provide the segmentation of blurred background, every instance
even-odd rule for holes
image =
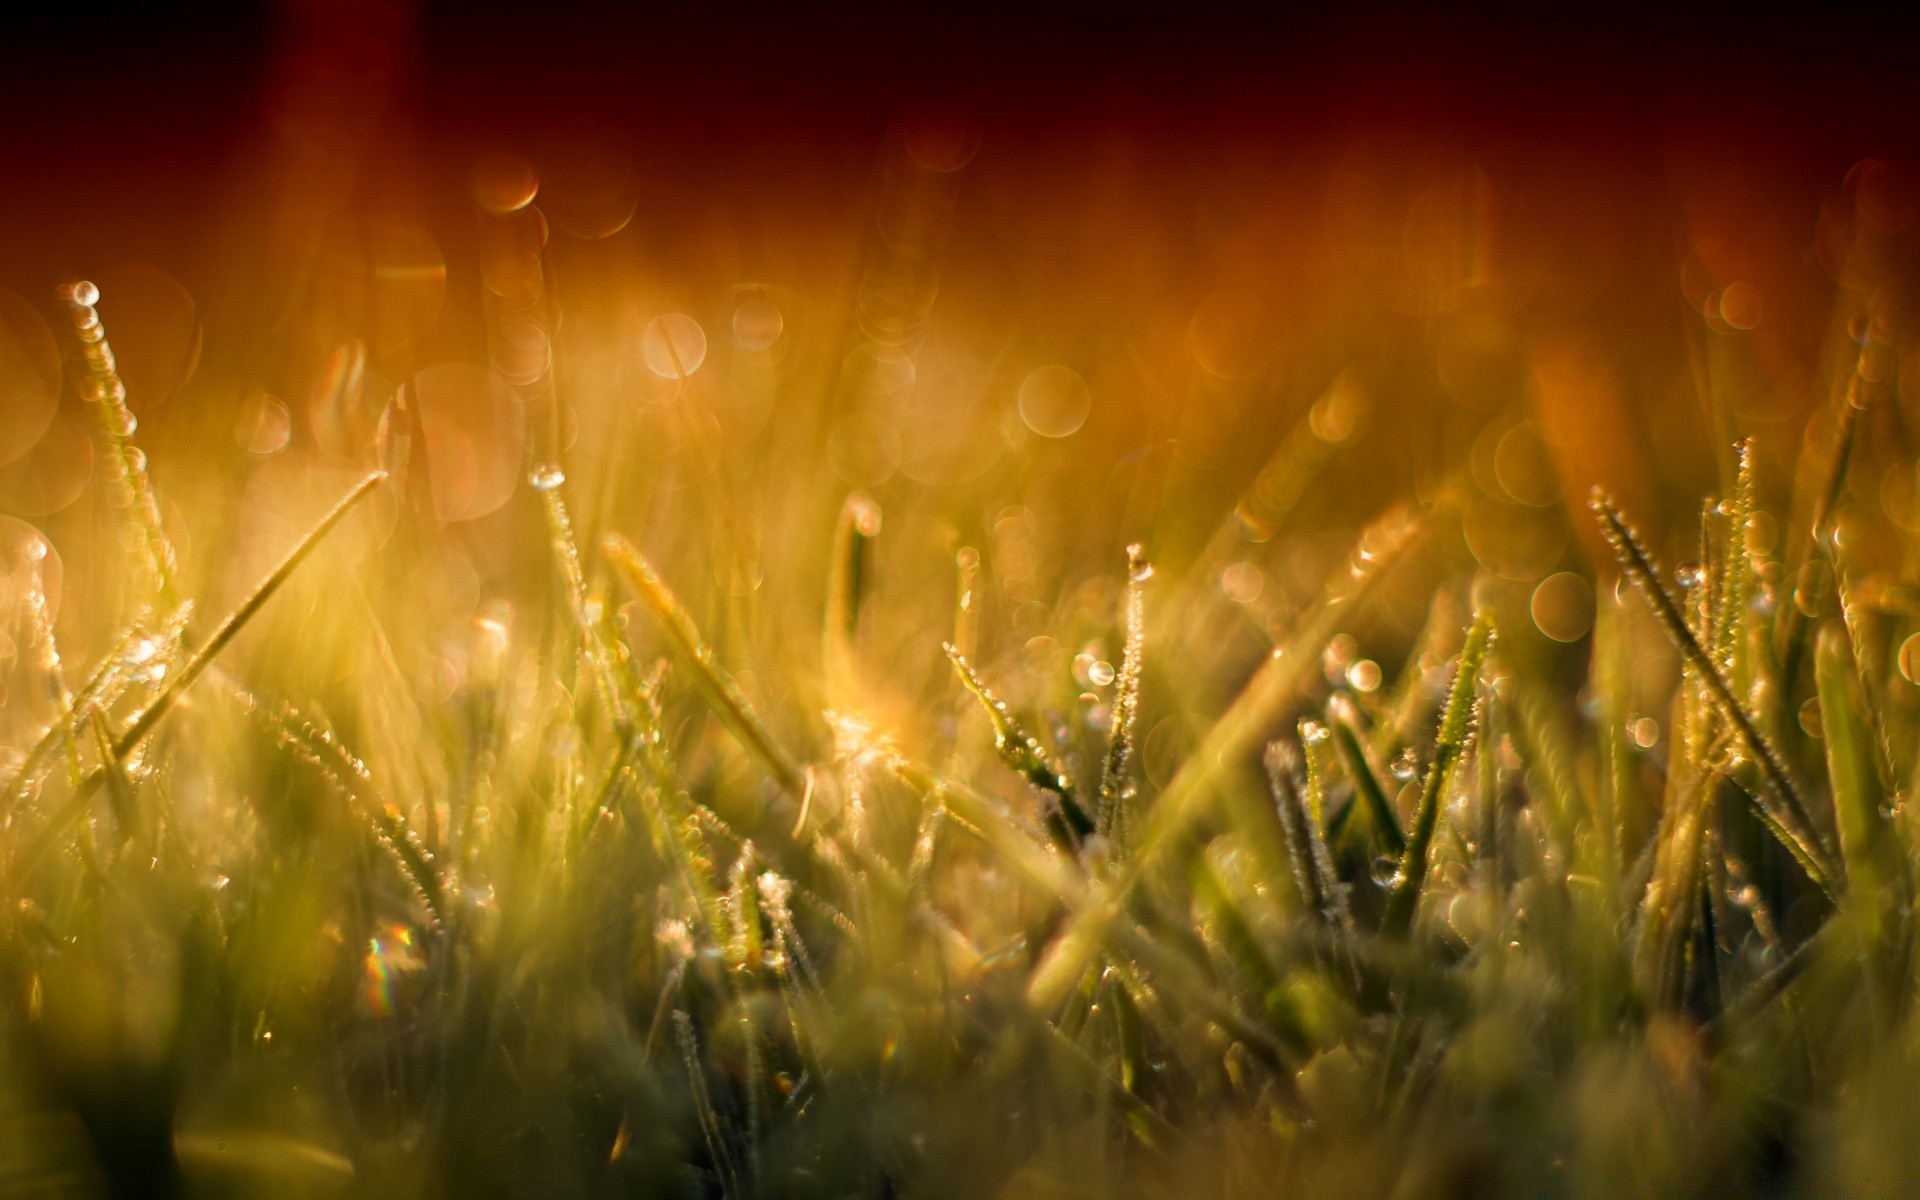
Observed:
[[[1186,593],[1177,628],[1225,696],[1345,561],[1358,528],[1399,502],[1434,506],[1432,558],[1361,650],[1391,667],[1408,651],[1436,579],[1476,568],[1534,616],[1541,643],[1580,669],[1598,547],[1582,505],[1596,481],[1620,494],[1670,564],[1689,557],[1699,496],[1723,487],[1735,437],[1756,438],[1766,504],[1784,522],[1828,441],[1827,413],[1869,318],[1908,347],[1916,115],[1898,37],[1752,18],[1317,16],[854,9],[827,22],[799,11],[293,2],[39,13],[11,41],[0,209],[0,504],[9,546],[50,539],[58,591],[101,599],[124,585],[112,509],[78,396],[75,343],[51,289],[91,278],[192,594],[217,609],[250,584],[360,471],[384,463],[397,478],[318,575],[260,624],[334,651],[255,665],[322,688],[364,665],[361,612],[380,614],[382,668],[429,709],[461,687],[476,617],[549,597],[546,534],[528,472],[557,457],[584,541],[624,530],[660,563],[747,687],[810,719],[828,541],[843,498],[864,489],[883,523],[860,648],[905,708],[948,683],[936,642],[953,630],[957,555],[969,549],[988,569],[978,651],[1006,657],[1016,700],[1081,692],[1118,649],[1077,639],[1113,596],[1124,544],[1137,539]],[[1870,566],[1879,533],[1920,527],[1907,409],[1920,403],[1920,359],[1892,356],[1846,500]],[[89,661],[121,614],[103,600],[58,606],[69,656]],[[45,720],[9,645],[10,735]]]
[[[1836,599],[1806,532],[1850,401],[1859,427],[1833,516],[1855,594],[1880,615],[1871,644],[1894,731],[1920,715],[1920,365],[1912,291],[1920,234],[1920,117],[1911,39],[1865,22],[1627,13],[1159,12],[808,8],[289,0],[266,4],[48,6],[0,31],[0,779],[38,738],[48,756],[0,827],[1,866],[35,858],[20,830],[60,831],[56,681],[108,664],[128,722],[178,662],[179,625],[144,619],[117,452],[104,442],[62,283],[92,280],[199,640],[371,468],[390,476],[227,647],[135,766],[183,847],[117,854],[96,882],[86,848],[8,882],[23,1035],[0,1080],[0,1192],[10,1180],[141,1178],[142,1158],[231,1156],[374,1182],[445,1175],[449,1194],[567,1190],[537,1174],[556,1161],[591,1181],[618,1164],[670,1173],[707,1102],[649,1064],[693,940],[636,822],[597,860],[546,828],[610,829],[590,793],[612,746],[571,632],[606,603],[643,674],[668,648],[597,551],[617,531],[646,553],[782,744],[847,793],[822,788],[813,827],[695,699],[682,661],[662,694],[672,777],[716,824],[776,850],[835,820],[920,872],[919,790],[860,782],[899,750],[1038,814],[1033,790],[992,760],[990,727],[939,648],[950,638],[1076,778],[1096,776],[1117,705],[1128,544],[1152,559],[1139,713],[1140,804],[1148,806],[1274,647],[1311,640],[1314,667],[1260,713],[1260,740],[1337,711],[1417,746],[1472,606],[1498,621],[1501,671],[1524,681],[1526,739],[1565,717],[1564,762],[1543,737],[1480,772],[1608,774],[1628,848],[1647,842],[1673,723],[1677,661],[1640,602],[1620,596],[1585,500],[1607,487],[1677,579],[1698,578],[1702,497],[1728,494],[1737,438],[1753,439],[1763,513],[1742,531],[1762,582],[1753,610],[1817,621]],[[957,1193],[1019,1159],[955,1114],[1016,1116],[1046,1090],[1026,1075],[963,1093],[942,1042],[922,1080],[846,1117],[846,1143],[895,1127]],[[944,851],[937,893],[984,998],[1047,933],[1035,900],[977,851]],[[369,872],[359,819],[294,757],[353,752],[386,820],[405,817],[460,890],[446,938],[398,881]],[[884,911],[860,939],[820,929],[815,951],[946,1003],[945,946]],[[1411,517],[1422,536],[1335,630],[1307,619]],[[1700,1141],[1625,1083],[1577,1104],[1660,1127],[1621,1146]],[[560,489],[586,557],[582,612],[563,583],[543,493]],[[1790,670],[1774,715],[1815,770],[1822,709]],[[860,991],[841,1062],[892,1064],[897,1038]],[[1232,1116],[1219,1134],[1261,1189],[1276,1175]],[[1480,1016],[1503,1055],[1536,1000]],[[1403,810],[1421,794],[1411,748],[1389,765]],[[524,1056],[495,1055],[494,1013],[527,1035]],[[732,890],[745,896],[752,855],[727,849]],[[498,966],[497,1009],[465,1001]],[[1099,1191],[1072,1152],[1060,1177]]]

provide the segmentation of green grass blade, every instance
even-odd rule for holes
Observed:
[[[1016,719],[1007,705],[990,690],[954,644],[941,644],[963,685],[973,694],[985,710],[994,730],[995,748],[1006,765],[1026,779],[1036,789],[1052,795],[1059,811],[1048,813],[1048,826],[1062,845],[1073,848],[1096,828],[1074,795],[1074,785],[1062,769]]]
[[[805,777],[793,757],[781,746],[726,673],[719,666],[689,614],[649,564],[626,539],[614,533],[605,539],[602,546],[611,561],[624,573],[690,670],[696,685],[734,735],[757,756],[784,791],[797,802],[805,791]]]
[[[216,627],[207,640],[170,679],[165,689],[138,715],[114,745],[115,756],[123,758],[141,742],[178,699],[336,526],[387,477],[383,472],[373,472],[360,481],[300,540],[254,590]]]
[[[1888,888],[1902,882],[1904,855],[1897,844],[1897,829],[1888,814],[1888,804],[1876,740],[1863,710],[1848,637],[1837,627],[1829,623],[1816,636],[1815,670],[1825,754],[1849,890],[1875,904],[1889,899]]]
[[[1731,685],[1692,631],[1673,596],[1666,590],[1648,554],[1609,497],[1596,488],[1591,505],[1625,573],[1648,602],[1664,632],[1698,674],[1707,694],[1730,723],[1744,748],[1760,765],[1765,786],[1779,808],[1756,800],[1757,815],[1828,897],[1837,897],[1832,852],[1823,844],[1778,753],[1760,732],[1758,726],[1732,692]]]
[[[1406,839],[1392,805],[1366,757],[1358,736],[1350,724],[1343,720],[1336,719],[1331,722],[1334,741],[1345,769],[1355,788],[1355,803],[1363,805],[1370,818],[1372,826],[1388,853],[1395,855],[1404,854]]]
[[[1382,916],[1381,935],[1387,938],[1403,938],[1408,934],[1426,879],[1429,849],[1438,823],[1441,804],[1455,766],[1465,752],[1473,735],[1475,698],[1479,674],[1494,638],[1490,614],[1483,611],[1477,615],[1466,636],[1442,716],[1433,757],[1422,786],[1421,800]]]
[[[1259,668],[1160,795],[1147,816],[1135,851],[1147,863],[1201,818],[1225,776],[1254,754],[1279,714],[1320,671],[1319,651],[1370,594],[1378,581],[1416,539],[1420,523],[1394,513],[1376,524],[1361,541],[1371,549],[1357,556],[1350,585],[1330,593],[1286,645],[1276,650]]]
[[[1116,678],[1109,727],[1109,745],[1099,790],[1098,819],[1101,833],[1116,846],[1116,852],[1124,852],[1135,786],[1130,775],[1135,748],[1138,708],[1145,643],[1144,583],[1153,575],[1141,544],[1128,545],[1128,579],[1125,595],[1125,641],[1121,666]]]

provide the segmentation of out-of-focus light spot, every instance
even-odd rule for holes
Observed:
[[[1642,749],[1650,749],[1659,742],[1662,728],[1657,720],[1649,716],[1636,719],[1628,724],[1628,734],[1635,745]]]
[[[1089,671],[1094,662],[1099,661],[1091,645],[1074,656],[1072,663],[1072,673],[1075,680],[1083,686],[1091,686]]]
[[[1241,379],[1256,375],[1273,360],[1276,344],[1275,332],[1265,306],[1256,296],[1229,290],[1212,293],[1196,310],[1189,325],[1189,341],[1195,360],[1212,375],[1228,379]]]
[[[1920,532],[1920,462],[1903,462],[1888,469],[1882,475],[1879,496],[1884,513],[1896,525],[1909,532]]]
[[[1260,568],[1251,562],[1237,560],[1222,571],[1220,585],[1223,594],[1236,603],[1249,604],[1259,598],[1264,586],[1264,575]]]
[[[1043,679],[1051,679],[1060,675],[1066,664],[1065,654],[1057,640],[1049,635],[1036,635],[1028,640],[1024,647],[1029,666],[1035,675]]]
[[[435,512],[444,521],[471,520],[496,510],[508,500],[519,479],[521,454],[510,423],[513,404],[486,370],[469,364],[451,363],[425,368],[415,376],[414,393],[418,401]]]
[[[1821,739],[1825,735],[1818,697],[1812,697],[1803,702],[1798,711],[1798,725],[1810,738]]]
[[[1081,377],[1068,367],[1056,364],[1041,367],[1028,375],[1020,386],[1017,399],[1019,414],[1025,425],[1035,433],[1048,438],[1065,438],[1077,432],[1084,424],[1091,410],[1092,395]]]
[[[900,347],[876,344],[869,342],[856,347],[843,362],[843,372],[849,388],[861,396],[880,401],[895,401],[903,399],[913,390],[917,379],[917,370],[913,357]]]
[[[1709,302],[1720,286],[1721,273],[1730,261],[1729,249],[1717,239],[1706,239],[1694,245],[1680,264],[1679,279],[1682,292],[1694,309],[1705,314],[1709,312]]]
[[[911,160],[922,169],[934,173],[949,173],[965,167],[979,151],[982,138],[979,123],[960,110],[935,106],[928,106],[907,114],[901,125],[902,144]]]
[[[1566,547],[1565,528],[1552,511],[1519,506],[1492,499],[1475,499],[1468,504],[1463,520],[1463,533],[1469,549],[1478,561],[1493,574],[1508,581],[1531,583],[1549,572],[1559,560]]]
[[[518,155],[500,152],[489,152],[481,156],[475,163],[470,176],[470,182],[475,203],[483,210],[493,215],[503,215],[517,211],[532,203],[538,191],[538,178],[532,164]]]
[[[1594,613],[1593,592],[1585,578],[1571,572],[1559,572],[1544,579],[1532,592],[1530,611],[1535,624],[1542,634],[1553,640],[1565,643],[1576,642],[1591,629]]]
[[[1116,677],[1116,672],[1112,664],[1104,660],[1097,660],[1089,665],[1087,669],[1087,676],[1088,682],[1097,687],[1103,687],[1111,685]]]
[[[728,596],[743,598],[751,595],[761,587],[764,581],[764,573],[757,550],[731,554],[715,565],[715,580]]]
[[[1538,426],[1532,422],[1523,422],[1510,428],[1500,439],[1495,450],[1493,463],[1495,478],[1503,492],[1518,503],[1534,507],[1548,507],[1558,503],[1563,493],[1562,481]]]
[[[905,348],[918,340],[938,295],[940,278],[931,261],[897,254],[872,266],[862,277],[856,303],[856,316],[861,332],[874,343]]]
[[[1882,161],[1869,159],[1856,164],[1847,177],[1854,190],[1856,207],[1862,221],[1877,233],[1892,235],[1904,232],[1912,226],[1920,212],[1920,191],[1911,175]]]
[[[61,379],[61,360],[57,341],[46,322],[30,302],[12,292],[0,288],[0,466],[12,462],[24,455],[46,431],[56,411]]]
[[[530,205],[522,209],[484,221],[481,225],[480,265],[482,283],[494,294],[515,303],[530,306],[538,303],[544,286],[544,270],[541,256],[549,235],[547,219],[539,207]]]
[[[664,313],[650,321],[643,332],[641,346],[643,361],[654,375],[666,380],[684,380],[690,378],[704,362],[707,351],[707,340],[703,329],[693,318],[681,313]]]
[[[9,606],[0,606],[0,631],[9,625],[17,613],[8,609],[17,605],[25,598],[37,567],[38,586],[46,605],[48,620],[57,619],[63,594],[64,569],[61,557],[44,535],[32,525],[12,517],[0,515],[0,597],[12,602]]]
[[[784,331],[784,318],[779,308],[762,294],[750,294],[742,299],[735,309],[732,320],[732,327],[735,343],[742,349],[753,352],[765,351],[772,347]]]
[[[1371,693],[1378,689],[1382,681],[1382,671],[1378,664],[1370,659],[1362,659],[1349,666],[1346,675],[1347,682],[1354,690],[1364,693]]]
[[[537,382],[547,373],[551,358],[551,342],[546,330],[536,321],[517,317],[504,317],[495,324],[488,339],[490,363],[503,379],[513,384],[528,385]]]
[[[1024,583],[1032,578],[1037,568],[1038,558],[1034,543],[1033,516],[1026,508],[1010,507],[1001,513],[993,528],[996,545],[994,567],[997,574],[1008,583]]]
[[[631,221],[639,198],[639,184],[631,141],[623,130],[605,120],[587,119],[555,127],[542,141],[536,155],[541,187],[541,205],[563,230],[582,238],[602,238],[618,232]]]
[[[52,420],[28,454],[0,469],[0,508],[28,517],[42,517],[64,510],[81,496],[94,468],[94,444],[85,415],[69,406],[57,410]]]
[[[266,393],[257,393],[242,405],[235,428],[235,442],[248,453],[262,456],[274,454],[284,449],[290,441],[292,422],[289,410],[278,398]]]
[[[1749,517],[1745,534],[1746,549],[1751,556],[1763,557],[1772,553],[1778,542],[1778,526],[1774,518],[1766,512],[1753,512]]]
[[[1310,409],[1308,418],[1310,427],[1315,436],[1330,444],[1340,444],[1353,437],[1367,413],[1369,401],[1348,372],[1343,372],[1329,389]]]
[[[1902,644],[1898,653],[1898,665],[1901,675],[1911,683],[1920,684],[1920,632],[1908,637]]]
[[[975,480],[991,468],[1005,448],[994,419],[990,369],[986,361],[936,342],[923,347],[917,361],[912,403],[898,409],[902,450],[901,473],[918,482],[948,486]]]
[[[1357,641],[1350,635],[1343,633],[1334,636],[1322,650],[1322,670],[1329,683],[1338,684],[1344,680],[1347,667],[1354,661],[1358,654]]]
[[[404,978],[422,970],[425,964],[410,927],[396,922],[389,922],[381,935],[371,938],[365,960],[366,1000],[374,1016],[383,1018],[395,1015],[395,985]]]
[[[1762,315],[1762,299],[1758,288],[1749,282],[1738,281],[1716,291],[1709,296],[1706,306],[1706,314],[1710,322],[1716,321],[1728,330],[1745,331],[1755,328],[1760,322]]]
[[[407,347],[431,329],[441,314],[446,290],[446,266],[438,245],[423,227],[409,221],[386,219],[370,223],[365,242],[365,263],[368,274],[370,339],[382,353]]]
[[[1161,720],[1150,729],[1142,744],[1142,766],[1150,781],[1157,787],[1164,788],[1171,782],[1190,749],[1183,723],[1179,718],[1169,717]]]
[[[1824,562],[1816,558],[1804,563],[1797,574],[1793,596],[1793,601],[1804,617],[1815,618],[1823,616],[1828,609],[1832,591],[1832,580]]]

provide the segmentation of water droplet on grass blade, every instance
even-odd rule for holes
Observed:
[[[564,470],[556,463],[545,463],[536,466],[529,475],[528,480],[530,486],[539,491],[552,491],[563,485],[566,480]]]
[[[1901,675],[1913,683],[1920,683],[1920,634],[1914,634],[1903,641],[1898,654],[1898,664]]]
[[[1824,738],[1824,729],[1818,697],[1806,699],[1798,711],[1798,722],[1802,730],[1809,736],[1816,739]]]
[[[1129,579],[1134,582],[1145,582],[1153,576],[1153,567],[1146,558],[1144,545],[1136,542],[1128,545],[1126,549],[1129,561]]]

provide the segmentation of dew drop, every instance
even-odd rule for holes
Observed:
[[[859,494],[849,498],[848,505],[854,528],[861,536],[868,538],[876,537],[882,531],[883,513],[878,503],[863,494]]]
[[[1411,781],[1419,771],[1417,758],[1412,748],[1403,748],[1392,760],[1389,768],[1392,775],[1402,781]]]
[[[1317,744],[1324,742],[1330,737],[1330,731],[1325,724],[1317,720],[1308,719],[1302,721],[1299,728],[1300,736],[1303,742],[1310,745]]]
[[[1798,722],[1801,728],[1809,737],[1817,739],[1823,738],[1824,734],[1822,715],[1817,697],[1805,701],[1800,708],[1798,714]]]
[[[1391,856],[1383,855],[1374,859],[1370,871],[1371,877],[1376,884],[1382,887],[1390,887],[1398,875],[1399,861]]]
[[[1146,559],[1144,545],[1136,542],[1128,545],[1126,549],[1129,561],[1129,578],[1134,582],[1144,582],[1152,578],[1153,572],[1152,564]]]
[[[536,466],[527,479],[531,487],[540,491],[552,491],[564,484],[566,479],[565,473],[558,463],[548,462]]]
[[[1704,574],[1699,564],[1692,562],[1681,563],[1676,569],[1675,574],[1676,583],[1683,589],[1690,589],[1699,585],[1703,580]]]
[[[1087,675],[1090,682],[1097,686],[1103,687],[1112,684],[1116,674],[1114,667],[1105,660],[1100,660],[1091,664],[1087,670]]]

